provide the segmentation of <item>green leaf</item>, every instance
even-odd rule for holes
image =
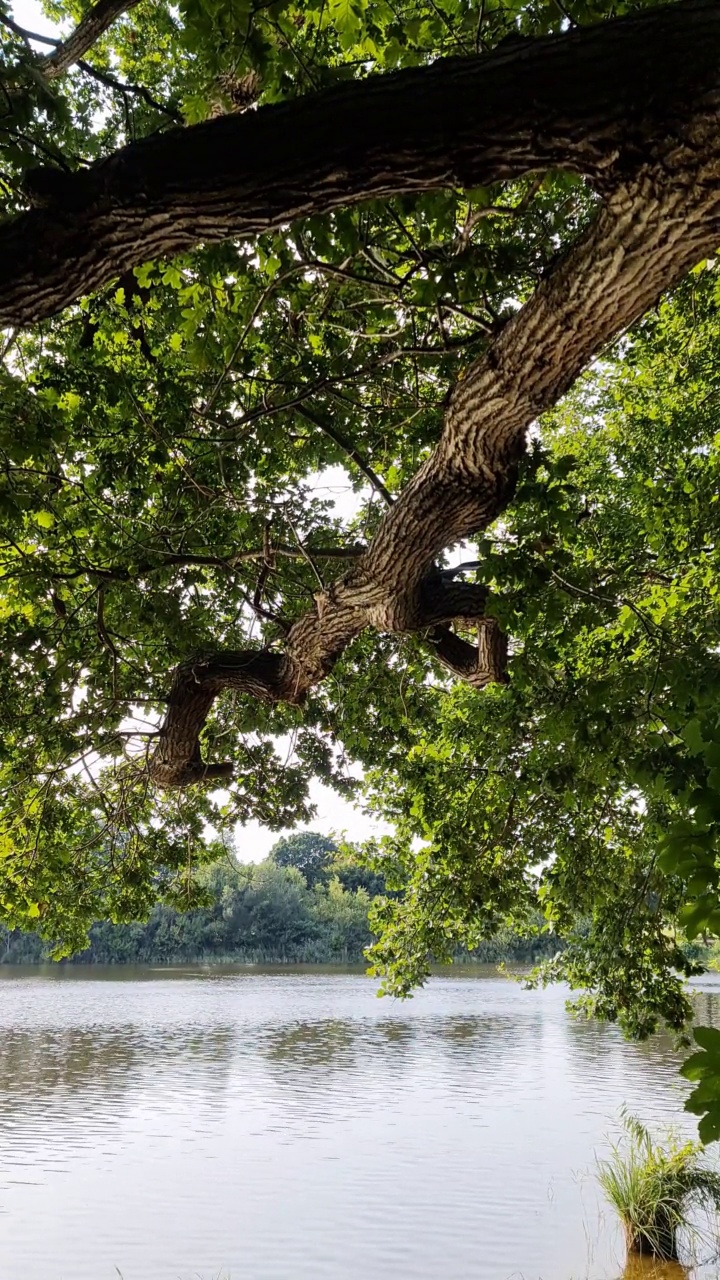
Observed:
[[[700,1120],[698,1127],[699,1136],[701,1141],[706,1144],[720,1140],[720,1106],[712,1110]]]
[[[694,1038],[701,1048],[714,1055],[720,1056],[720,1029],[708,1026],[697,1026],[693,1028],[693,1034]]]

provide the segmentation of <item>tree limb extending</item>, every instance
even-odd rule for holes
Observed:
[[[389,509],[365,555],[332,585],[316,595],[314,608],[291,627],[283,650],[212,655],[178,670],[150,772],[160,785],[174,786],[231,773],[229,764],[208,773],[200,754],[199,735],[215,697],[226,687],[270,701],[301,702],[312,686],[325,677],[350,641],[367,625],[391,633],[426,631],[441,661],[476,686],[504,676],[504,640],[484,616],[485,588],[452,581],[432,568],[442,549],[480,531],[502,511],[512,496],[516,467],[530,422],[560,398],[595,352],[642,313],[698,260],[714,251],[720,238],[720,143],[715,110],[708,108],[682,129],[659,136],[643,164],[607,196],[594,222],[480,359],[470,366],[451,395],[437,448]],[[438,625],[455,617],[481,625],[477,648]]]
[[[54,80],[63,74],[84,56],[117,18],[137,4],[140,0],[97,0],[75,29],[67,38],[57,45],[53,52],[42,59],[39,68],[47,80]]]
[[[75,299],[143,261],[176,254],[200,243],[263,232],[301,217],[396,194],[509,180],[535,170],[566,168],[608,185],[640,162],[657,138],[690,117],[702,104],[716,104],[720,80],[720,7],[716,0],[687,0],[679,5],[534,41],[518,41],[486,55],[440,61],[430,66],[343,83],[318,94],[150,137],[77,174],[41,169],[32,180],[35,199],[43,205],[0,228],[0,325],[23,324],[50,316]],[[102,0],[96,8],[111,12],[112,0]]]

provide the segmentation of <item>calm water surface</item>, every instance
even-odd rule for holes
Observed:
[[[600,1207],[591,1172],[595,1152],[605,1151],[622,1102],[647,1121],[693,1126],[681,1110],[687,1088],[668,1040],[628,1046],[613,1029],[570,1020],[561,991],[527,992],[500,976],[438,977],[409,1003],[376,999],[374,983],[357,973],[238,970],[28,970],[0,969],[0,1280],[118,1280],[281,1280],[618,1280],[623,1273],[621,1240],[611,1214]],[[720,986],[698,995],[702,1020],[718,1020]],[[692,1271],[693,1280],[718,1275],[714,1265]]]

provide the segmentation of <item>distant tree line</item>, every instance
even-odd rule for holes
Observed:
[[[329,838],[306,831],[277,841],[266,860],[257,864],[239,864],[231,854],[203,868],[199,875],[205,905],[184,912],[163,904],[156,905],[147,921],[123,924],[100,922],[92,926],[89,947],[72,958],[75,963],[165,964],[191,962],[362,963],[364,950],[373,941],[367,915],[373,898],[386,892],[384,878],[361,864]],[[471,958],[488,963],[504,959],[530,962],[556,950],[558,941],[537,933],[525,938],[506,930],[474,952]],[[49,959],[49,948],[36,934],[0,929],[0,963],[34,964]]]

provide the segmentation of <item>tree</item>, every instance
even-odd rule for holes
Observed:
[[[578,901],[598,924],[572,954],[607,1011],[642,1033],[660,1016],[679,1026],[687,1010],[670,971],[683,957],[662,931],[685,898],[683,873],[656,882],[658,837],[668,823],[695,820],[688,779],[703,772],[704,722],[678,694],[663,778],[677,766],[688,784],[653,797],[655,720],[631,731],[635,670],[664,670],[656,652],[630,648],[606,707],[612,751],[593,752],[605,692],[573,698],[578,667],[599,662],[595,651],[561,662],[556,579],[568,565],[547,567],[546,529],[579,573],[570,636],[606,595],[602,636],[633,635],[647,582],[631,575],[655,537],[650,519],[622,526],[623,571],[612,591],[581,541],[566,547],[568,524],[598,532],[582,502],[594,484],[590,513],[608,508],[616,445],[607,439],[574,479],[564,452],[527,450],[528,427],[555,407],[590,361],[716,248],[720,229],[719,4],[696,0],[665,8],[576,0],[571,21],[557,2],[409,5],[282,2],[248,12],[241,39],[234,8],[192,2],[180,16],[138,4],[91,47],[70,35],[50,74],[11,19],[4,45],[7,116],[1,128],[9,219],[0,229],[0,314],[7,325],[0,418],[3,603],[4,802],[2,908],[9,925],[31,924],[75,947],[92,918],[132,918],[159,898],[190,902],[205,828],[254,815],[278,829],[309,818],[308,776],[351,790],[345,754],[378,771],[376,793],[402,823],[380,866],[390,888],[407,880],[411,836],[429,839],[409,867],[411,891],[386,907],[378,959],[405,990],[453,933],[491,931],[538,898],[528,850],[553,861],[541,887],[551,920],[572,933]],[[684,654],[696,682],[711,678],[713,613],[703,592],[688,613],[706,618]],[[362,493],[358,514],[342,519],[319,489],[325,469],[343,464]],[[598,871],[598,841],[609,813],[614,887]],[[478,537],[462,569],[447,567],[447,548]],[[572,402],[579,436],[598,392]],[[602,802],[578,782],[587,763]],[[564,690],[549,712],[537,689]],[[642,689],[651,707],[658,699],[651,675]],[[691,438],[681,457],[712,448]],[[683,733],[697,719],[694,757]],[[691,394],[712,394],[703,373]],[[637,975],[622,997],[622,972]],[[665,676],[676,695],[684,675]]]
[[[389,989],[403,994],[427,976],[429,957],[450,958],[456,948],[522,925],[540,905],[548,933],[567,943],[554,959],[539,966],[533,981],[566,980],[581,995],[579,1007],[645,1037],[662,1024],[683,1029],[692,1013],[683,979],[695,970],[686,940],[716,935],[720,925],[718,889],[720,798],[718,479],[718,407],[720,284],[714,259],[629,334],[620,350],[586,375],[562,407],[543,422],[543,436],[525,463],[511,511],[479,548],[501,620],[513,637],[512,681],[477,700],[463,686],[435,691],[434,705],[411,723],[390,755],[377,749],[372,782],[378,807],[397,829],[385,852],[385,865],[405,886],[404,896],[375,909],[375,959]],[[699,1046],[684,1071],[698,1085],[690,1101],[706,1142],[720,1136],[718,1032],[697,1028]]]
[[[326,879],[332,856],[338,850],[334,840],[315,832],[299,832],[278,840],[271,850],[268,856],[276,865],[283,867],[292,867],[300,872],[309,887]]]

